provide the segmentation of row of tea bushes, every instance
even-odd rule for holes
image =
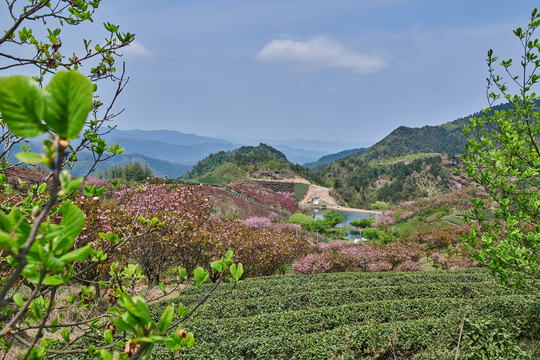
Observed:
[[[201,307],[197,313],[197,318],[219,318],[244,317],[275,312],[292,311],[323,307],[329,307],[360,302],[379,301],[388,299],[457,298],[476,298],[503,295],[511,295],[517,292],[510,288],[505,288],[492,281],[469,283],[458,282],[438,283],[413,283],[401,285],[370,287],[330,289],[298,292],[277,296],[273,294],[268,296],[245,298],[240,295],[246,295],[241,288],[229,298],[213,298]],[[175,299],[174,303],[181,303],[187,308],[195,305],[199,301],[200,295],[191,295]],[[164,302],[152,308],[157,317],[169,303]]]
[[[540,302],[537,297],[522,295],[495,282],[486,270],[474,269],[452,272],[394,273],[346,273],[303,276],[295,275],[264,277],[246,280],[227,298],[218,297],[201,307],[194,320],[181,326],[195,333],[197,342],[194,348],[176,353],[173,358],[190,359],[369,359],[375,358],[424,359],[454,358],[460,330],[463,324],[461,359],[474,358],[476,353],[486,351],[488,358],[516,358],[527,358],[516,344],[529,336],[538,340],[538,318]],[[200,295],[196,289],[189,289],[172,302],[193,305]],[[166,351],[157,351],[153,357],[157,359],[171,359],[171,354]],[[156,314],[169,303],[155,304]]]

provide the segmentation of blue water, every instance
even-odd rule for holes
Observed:
[[[378,216],[376,215],[360,213],[347,212],[343,211],[339,211],[340,214],[346,218],[340,223],[336,226],[348,226],[352,220],[357,219],[365,218],[369,217],[373,217],[377,218]],[[318,219],[323,219],[324,217],[324,213],[330,210],[322,210],[314,209],[313,212],[313,218],[317,220]]]

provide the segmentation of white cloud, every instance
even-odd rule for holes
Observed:
[[[368,54],[349,49],[338,42],[327,37],[318,36],[306,41],[280,40],[274,40],[264,46],[262,50],[256,55],[255,60],[262,62],[275,63],[282,64],[290,68],[297,70],[318,70],[328,68],[340,68],[347,69],[359,74],[367,74],[376,73],[389,65],[388,60],[382,56],[373,54]]]
[[[129,55],[147,57],[152,57],[153,55],[144,45],[136,41],[133,41],[130,45],[122,49],[122,54]]]

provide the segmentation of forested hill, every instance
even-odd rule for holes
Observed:
[[[323,156],[317,161],[304,164],[304,167],[315,171],[321,169],[322,167],[347,156],[354,153],[360,153],[366,150],[365,148],[354,149],[346,150],[333,154]]]
[[[231,180],[243,177],[255,171],[265,169],[276,170],[289,169],[296,173],[305,174],[310,172],[308,170],[299,165],[295,165],[289,162],[284,154],[270,146],[261,143],[259,146],[244,146],[231,151],[221,151],[210,155],[197,163],[192,170],[187,173],[183,178],[188,180],[199,179],[209,176],[222,179]]]
[[[481,116],[481,112],[476,113],[438,126],[426,126],[419,128],[414,128],[403,126],[397,128],[382,140],[365,150],[352,153],[348,157],[358,158],[367,161],[389,158],[397,158],[412,154],[429,153],[459,154],[463,152],[465,142],[465,138],[462,131],[463,126],[469,123],[472,117]],[[511,107],[509,103],[494,106],[493,110],[507,110]]]

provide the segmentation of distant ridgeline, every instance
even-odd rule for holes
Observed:
[[[477,117],[481,116],[481,112],[476,113],[438,126],[426,126],[419,128],[414,128],[403,126],[397,128],[379,142],[364,151],[357,151],[348,156],[358,158],[367,161],[399,157],[413,154],[428,153],[461,154],[463,151],[465,143],[465,138],[462,131],[463,126],[469,124],[472,117]],[[498,111],[509,110],[511,107],[510,102],[492,107],[492,111]]]
[[[276,171],[287,170],[299,175],[310,178],[312,177],[309,171],[300,165],[290,163],[283,153],[270,146],[261,143],[259,146],[244,146],[231,151],[221,151],[210,155],[197,163],[189,172],[184,175],[183,179],[188,180],[196,180],[210,184],[235,180],[245,177],[258,170],[267,169]]]
[[[355,149],[346,150],[333,154],[322,156],[318,161],[314,162],[305,163],[303,166],[311,170],[317,170],[335,161],[348,156],[354,153],[360,153],[366,150],[365,148],[359,148]]]

